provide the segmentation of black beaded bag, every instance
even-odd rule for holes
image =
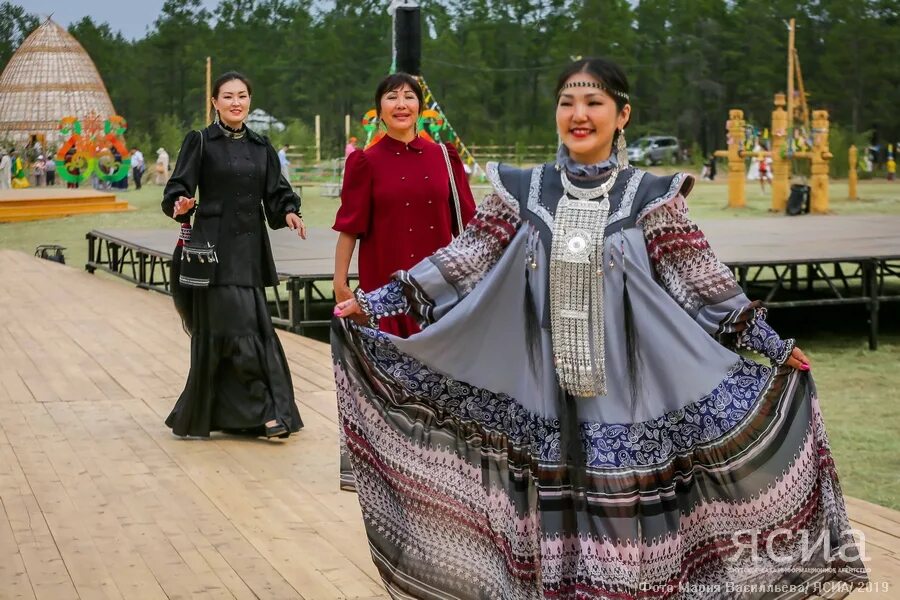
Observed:
[[[187,243],[182,248],[179,282],[182,286],[208,289],[215,265],[218,261],[214,245],[208,244],[204,246]]]
[[[218,262],[215,245],[208,243],[196,243],[188,241],[182,246],[179,279],[179,285],[195,288],[208,288],[215,266]],[[201,139],[200,149],[201,171],[202,166],[204,143],[204,135],[202,129],[200,133]]]

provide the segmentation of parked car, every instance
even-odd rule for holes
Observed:
[[[681,153],[680,145],[677,138],[669,136],[649,136],[637,139],[628,146],[627,150],[629,162],[636,164],[648,164],[652,165],[663,164],[677,164]]]

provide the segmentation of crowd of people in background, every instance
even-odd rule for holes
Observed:
[[[30,187],[52,187],[64,185],[68,188],[79,188],[79,183],[66,180],[59,175],[60,169],[67,169],[73,175],[79,175],[78,168],[66,167],[65,163],[71,161],[75,153],[74,147],[68,151],[61,164],[56,157],[57,151],[51,148],[45,149],[37,142],[21,148],[0,145],[0,189],[18,189]],[[138,190],[151,178],[148,174],[144,155],[140,149],[135,147],[131,149],[130,168],[121,179],[111,181],[100,177],[99,173],[93,173],[88,182],[94,189],[108,190],[113,189],[127,190],[131,187]],[[152,182],[157,185],[165,185],[171,175],[169,155],[164,148],[159,148],[152,174]],[[121,167],[122,155],[113,148],[112,153],[115,162],[101,163],[100,167],[108,176]]]
[[[52,149],[45,150],[36,143],[23,148],[0,146],[0,189],[65,185],[70,188],[77,188],[80,184],[65,181],[58,174],[60,167],[56,159],[56,152]],[[140,190],[143,184],[149,181],[156,185],[165,185],[171,174],[169,153],[161,147],[156,150],[156,160],[148,170],[143,152],[137,147],[131,149],[131,161],[130,170],[125,177],[115,182],[109,182],[94,174],[88,183],[94,188],[104,190],[117,189],[126,190],[130,188]],[[870,146],[860,153],[860,172],[874,173],[883,169],[889,182],[896,178],[896,165],[895,154],[897,145],[892,145],[889,151],[888,146]],[[759,179],[764,191],[766,182],[771,183],[771,159],[762,162],[753,160],[749,172],[751,179]],[[717,160],[714,154],[709,154],[701,165],[700,180],[715,181],[717,172]],[[287,158],[292,146],[284,143],[278,153],[283,173],[290,179],[291,162]],[[345,158],[358,149],[357,137],[349,137],[345,149]],[[683,158],[690,163],[690,157],[687,153]]]

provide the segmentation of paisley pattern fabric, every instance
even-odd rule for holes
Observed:
[[[658,356],[650,350],[664,348],[669,360],[642,361],[637,383],[622,369],[611,370],[611,395],[577,400],[540,375],[552,369],[552,336],[539,319],[547,283],[539,244],[523,244],[538,231],[523,225],[515,198],[503,189],[484,203],[463,236],[368,297],[375,312],[409,311],[427,327],[407,341],[345,320],[332,323],[332,345],[345,470],[341,482],[357,489],[374,561],[393,598],[452,599],[789,599],[810,597],[825,580],[850,590],[867,580],[847,517],[811,374],[779,366],[793,341],[784,341],[765,323],[765,310],[750,301],[725,273],[698,229],[678,206],[683,185],[665,184],[644,173],[615,200],[615,207],[628,200],[631,227],[608,241],[607,255],[627,246],[628,262],[616,260],[604,276],[608,277],[607,353],[622,353],[620,290],[628,290],[637,329],[647,326],[642,317],[658,310],[669,326],[637,337],[636,358]],[[775,363],[760,365],[715,343],[758,350]],[[654,389],[652,394],[613,395],[612,389]],[[508,336],[511,322],[530,330],[525,337]],[[510,388],[509,374],[535,384]],[[699,375],[707,387],[692,396]],[[661,202],[657,189],[675,190]],[[497,292],[521,289],[521,297]]]

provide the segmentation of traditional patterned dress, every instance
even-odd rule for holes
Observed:
[[[343,483],[356,485],[375,563],[394,598],[565,599],[633,599],[808,598],[826,580],[847,581],[847,589],[867,580],[849,526],[811,375],[783,366],[794,345],[767,326],[764,309],[749,300],[690,219],[684,199],[694,183],[690,176],[657,177],[630,167],[617,172],[596,256],[588,258],[591,276],[552,297],[557,220],[564,198],[561,174],[550,164],[523,171],[488,165],[495,193],[485,199],[463,235],[364,299],[374,317],[400,310],[416,317],[424,330],[406,340],[346,321],[334,321],[332,344],[342,437],[349,468]],[[602,303],[587,310],[587,327],[603,334],[601,347],[591,342],[585,373],[603,373],[605,394],[589,396],[567,392],[560,340],[575,335],[578,312],[558,308],[602,278]],[[736,353],[735,348],[753,349],[770,360],[762,365]],[[566,230],[570,249],[581,252],[582,245]],[[571,177],[578,188],[597,185]]]

